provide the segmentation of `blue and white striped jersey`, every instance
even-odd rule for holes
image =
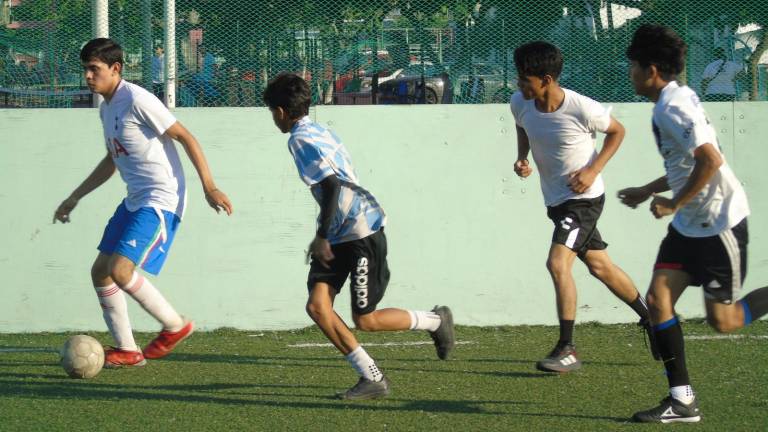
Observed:
[[[289,150],[293,157],[302,181],[309,186],[317,203],[322,203],[322,191],[318,183],[330,175],[336,175],[341,183],[337,211],[328,233],[328,240],[332,245],[364,238],[380,230],[386,223],[385,213],[373,195],[360,185],[352,164],[350,156],[340,139],[332,132],[305,116],[293,126],[288,143]]]

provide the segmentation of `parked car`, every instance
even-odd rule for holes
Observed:
[[[448,74],[439,67],[432,64],[415,63],[396,71],[392,75],[379,78],[378,102],[382,104],[409,104],[424,103],[429,104],[452,103],[453,95],[452,87]]]
[[[514,68],[507,70],[506,84],[504,78],[504,69],[500,66],[488,63],[476,63],[471,66],[471,71],[464,72],[459,78],[459,101],[463,103],[505,103],[509,102],[511,96],[517,88],[516,83],[516,77]]]

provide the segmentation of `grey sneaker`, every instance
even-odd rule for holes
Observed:
[[[360,378],[356,385],[342,393],[338,393],[337,396],[339,399],[352,400],[360,400],[382,398],[387,396],[390,392],[390,381],[384,376],[382,380],[378,382],[371,381],[363,377]]]
[[[647,337],[647,345],[651,353],[654,360],[661,360],[661,358],[657,345],[655,336],[655,332],[651,323],[649,319],[643,318],[636,324],[644,330]]]
[[[558,343],[546,358],[541,360],[536,363],[536,368],[541,371],[548,372],[557,372],[564,373],[573,371],[578,369],[581,367],[581,363],[577,356],[574,344],[558,342]]]
[[[645,411],[636,412],[631,419],[636,422],[649,423],[670,423],[679,422],[692,423],[699,422],[701,417],[696,398],[690,405],[668,396],[661,401],[660,405]]]
[[[433,332],[429,332],[434,342],[438,357],[442,360],[446,360],[453,349],[455,345],[455,339],[452,313],[449,307],[445,306],[435,306],[432,311],[441,317],[441,325]]]

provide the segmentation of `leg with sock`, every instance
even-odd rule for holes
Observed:
[[[635,422],[653,423],[698,422],[701,418],[694,392],[691,387],[686,364],[683,333],[682,328],[674,310],[675,304],[690,282],[690,276],[685,272],[677,270],[655,270],[647,299],[651,318],[654,323],[653,330],[659,354],[664,366],[669,385],[669,395],[663,399],[659,405],[648,410],[636,412],[632,417]]]
[[[744,311],[744,326],[748,325],[753,321],[759,319],[768,313],[768,287],[764,287],[755,290],[749,293],[738,302],[742,307]]]
[[[132,332],[127,306],[124,293],[115,283],[105,287],[95,287],[96,292],[102,309],[105,322],[115,342],[115,346],[120,349],[138,351]]]
[[[173,307],[150,281],[136,272],[133,272],[130,281],[121,288],[140,304],[142,308],[162,324],[164,330],[172,332],[176,332],[182,329],[185,324],[183,318],[177,313]]]

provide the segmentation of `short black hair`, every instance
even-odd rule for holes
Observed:
[[[268,84],[263,95],[263,100],[270,108],[275,109],[279,107],[284,109],[291,119],[298,119],[308,114],[311,103],[311,91],[306,81],[296,74],[288,73],[281,73],[272,79]]]
[[[642,24],[635,32],[626,53],[627,58],[632,61],[636,61],[641,67],[646,68],[654,64],[661,74],[673,78],[682,72],[685,66],[685,59],[687,51],[687,46],[685,42],[675,31],[668,27],[654,24]]]
[[[108,38],[97,38],[91,40],[84,45],[80,52],[80,58],[83,63],[86,63],[94,59],[104,62],[109,66],[111,66],[116,63],[124,64],[123,53],[122,47],[116,42]]]
[[[514,56],[515,64],[519,75],[543,77],[549,75],[557,80],[561,74],[564,62],[561,50],[554,45],[550,43],[542,41],[534,41],[525,44],[515,49]]]

